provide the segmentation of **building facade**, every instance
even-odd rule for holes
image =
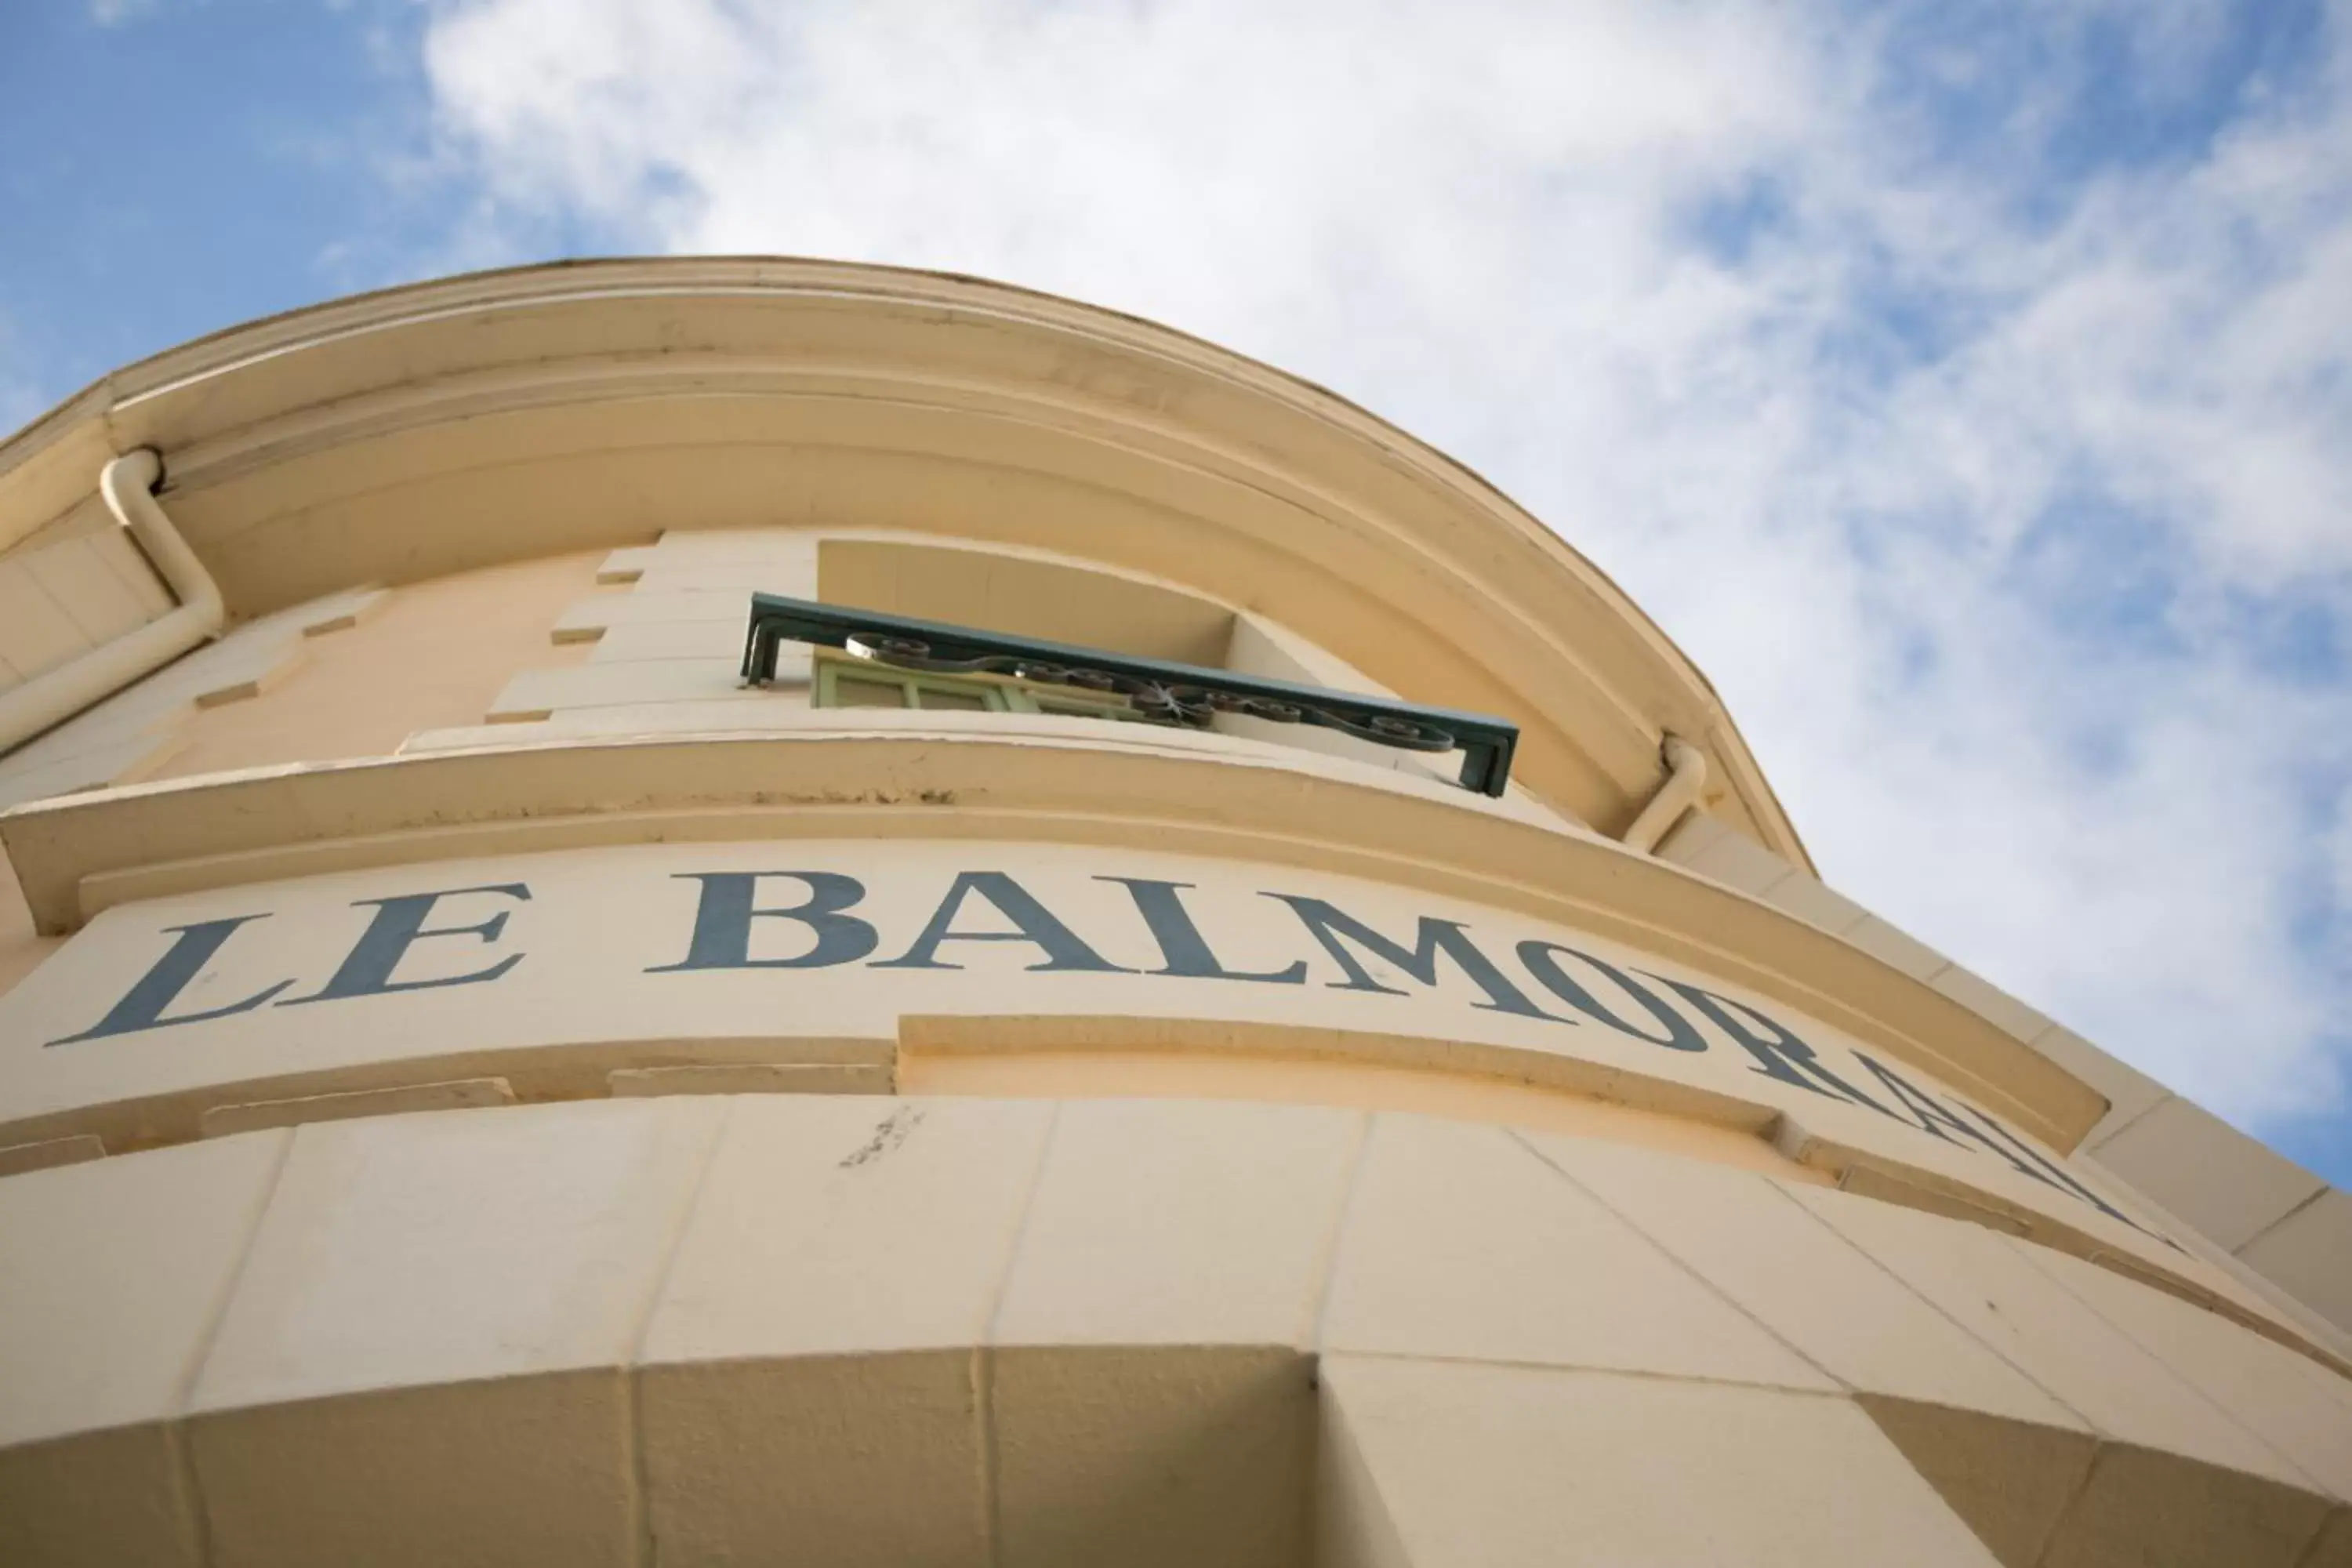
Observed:
[[[1603,574],[1470,472],[1330,394],[1150,323],[972,279],[799,261],[663,260],[541,268],[425,284],[249,324],[113,374],[0,447],[0,1563],[863,1564],[2352,1563],[2352,1202],[1827,888],[1702,675]]]

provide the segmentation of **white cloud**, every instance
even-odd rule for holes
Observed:
[[[2341,670],[2298,668],[2288,634],[2352,648],[2352,21],[2339,5],[2293,80],[2250,89],[2217,136],[2145,157],[2065,157],[2067,119],[2114,69],[2091,46],[2122,26],[2135,111],[2189,118],[2231,15],[2218,5],[2048,6],[2021,40],[2014,14],[1925,6],[1858,17],[1750,0],[1289,4],[1182,0],[1109,5],[487,0],[436,11],[425,47],[442,128],[495,215],[581,215],[659,249],[820,254],[974,271],[1150,315],[1334,385],[1480,468],[1624,583],[1718,681],[1833,882],[2226,1114],[2259,1121],[2338,1100],[2352,977],[2325,954],[2352,933],[2352,703]]]

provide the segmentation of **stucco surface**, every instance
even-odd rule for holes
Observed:
[[[313,1117],[395,1108],[390,1091],[566,1100],[610,1093],[614,1071],[792,1066],[893,1067],[901,1049],[980,1056],[1072,1043],[1108,1056],[1174,1047],[1241,1058],[1319,1057],[1482,1084],[1516,1082],[1717,1130],[1727,1158],[1759,1163],[1759,1134],[1834,1180],[1860,1163],[2009,1216],[2017,1228],[2076,1250],[2132,1256],[2192,1294],[2263,1322],[2265,1311],[2024,1131],[1950,1085],[1826,1022],[1682,960],[1495,906],[1277,863],[1005,840],[812,840],[585,849],[353,871],[127,903],[106,910],[0,1002],[0,1096],[11,1143],[93,1132],[116,1150],[305,1115],[296,1103],[322,1098]],[[732,957],[699,946],[731,890],[744,904]]]
[[[2347,1500],[2352,1391],[2336,1373],[2139,1283],[1966,1225],[1653,1152],[1404,1115],[1220,1103],[745,1095],[441,1111],[257,1133],[0,1180],[9,1335],[0,1344],[0,1558],[99,1562],[135,1539],[148,1562],[467,1562],[491,1538],[502,1562],[696,1562],[797,1553],[838,1562],[1545,1563],[1572,1542],[1608,1542],[1615,1561],[2301,1562]]]
[[[110,456],[158,448],[163,508],[229,600],[226,635],[0,757],[0,1563],[835,1563],[1483,1564],[1568,1561],[2352,1564],[2352,1211],[2338,1194],[1812,878],[1796,834],[1706,681],[1601,573],[1466,469],[1323,391],[1165,329],[977,280],[805,261],[678,259],[526,269],[395,289],[240,328],[121,372],[0,447],[0,688],[98,651],[169,604],[92,489]],[[761,690],[737,675],[748,594],[761,589],[1511,717],[1522,742],[1508,795],[1467,795],[1442,760],[1231,713],[1195,731],[1043,714],[819,710],[804,647]],[[1696,805],[1654,856],[1618,843],[1675,754],[1705,759]]]

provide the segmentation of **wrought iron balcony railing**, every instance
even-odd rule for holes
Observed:
[[[764,686],[773,680],[780,644],[790,641],[838,649],[854,658],[898,669],[929,673],[995,676],[1125,698],[1143,719],[1204,729],[1218,713],[1322,727],[1378,745],[1433,753],[1462,752],[1461,784],[1496,798],[1504,794],[1519,731],[1506,720],[967,627],[764,594],[753,594],[741,673],[747,683]]]

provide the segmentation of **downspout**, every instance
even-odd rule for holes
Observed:
[[[1685,812],[1697,805],[1707,772],[1705,756],[1698,749],[1670,732],[1664,738],[1660,752],[1669,773],[1621,839],[1629,848],[1650,854]]]
[[[0,754],[91,706],[217,635],[225,624],[224,602],[215,581],[157,504],[152,491],[163,471],[159,455],[152,448],[141,448],[111,459],[101,472],[99,489],[114,518],[129,531],[178,600],[178,606],[152,622],[116,637],[0,695]]]

